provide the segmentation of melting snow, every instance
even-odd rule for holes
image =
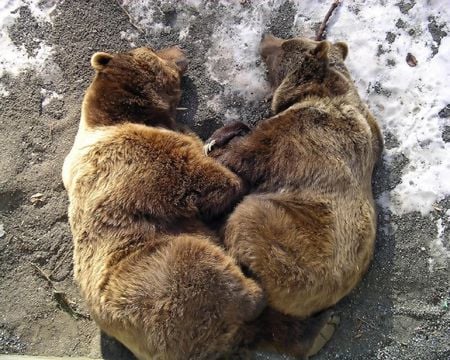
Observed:
[[[23,6],[27,6],[30,10],[32,14],[38,21],[45,22],[51,22],[50,15],[57,5],[55,3],[52,7],[39,6],[39,0],[9,0],[0,2],[0,78],[8,73],[14,76],[18,75],[22,69],[34,67],[39,70],[44,69],[46,61],[50,58],[52,51],[52,47],[42,42],[40,43],[35,55],[30,57],[23,45],[18,48],[12,41],[8,32],[9,27],[14,24],[19,15],[18,9]],[[1,95],[5,96],[3,91]]]
[[[4,85],[0,83],[0,97],[7,97],[10,93],[9,91],[5,89]]]
[[[430,272],[438,268],[446,268],[448,264],[450,257],[450,250],[445,247],[444,244],[445,239],[444,234],[445,227],[443,223],[442,219],[438,219],[436,223],[437,229],[437,236],[430,244],[430,252],[432,256],[429,260],[429,266]]]
[[[48,105],[51,101],[55,99],[59,99],[59,100],[63,98],[63,96],[54,91],[49,90],[42,88],[40,92],[42,96],[42,107],[44,107]]]
[[[344,6],[340,11],[337,22],[331,27],[329,37],[333,39],[345,39],[351,48],[347,62],[361,93],[379,120],[385,132],[391,132],[399,142],[399,146],[386,151],[387,160],[402,152],[410,161],[404,170],[401,183],[391,192],[391,208],[397,213],[416,211],[426,214],[432,209],[432,205],[450,193],[450,167],[449,156],[450,144],[444,142],[441,135],[445,123],[449,119],[441,119],[438,114],[450,101],[450,89],[448,85],[450,78],[450,37],[443,37],[438,52],[433,57],[433,46],[437,46],[428,29],[431,17],[444,23],[450,20],[450,12],[444,1],[419,1],[407,14],[403,14],[394,2],[371,1],[352,1],[352,7],[359,7],[360,11],[352,11],[349,6]],[[417,67],[410,67],[406,62],[407,53],[412,53],[418,60]],[[387,35],[392,43],[388,44]],[[446,32],[450,31],[445,24]]]
[[[130,48],[135,47],[136,47],[136,45],[134,41],[139,37],[139,33],[136,31],[132,30],[128,30],[126,31],[121,31],[120,34],[121,38],[126,40],[129,42]]]

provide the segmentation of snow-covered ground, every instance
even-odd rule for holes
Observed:
[[[36,38],[31,39],[33,44],[27,47],[23,43],[18,45],[13,42],[10,37],[9,31],[17,22],[21,9],[27,9],[39,24],[44,23],[51,27],[52,25],[51,17],[56,9],[57,1],[19,0],[5,0],[0,3],[0,99],[10,94],[1,81],[4,76],[9,76],[16,77],[23,71],[27,69],[32,69],[41,74],[58,71],[52,60],[53,49],[52,45],[42,39]],[[41,88],[42,102],[42,106],[46,106],[54,99],[61,99],[62,96],[53,91]]]
[[[18,75],[20,71],[26,68],[30,68],[42,69],[46,64],[52,53],[52,47],[38,39],[33,39],[36,43],[36,47],[30,54],[27,50],[24,45],[16,46],[11,39],[9,33],[9,29],[15,22],[19,15],[19,11],[21,7],[27,7],[31,12],[37,21],[51,23],[50,14],[54,11],[56,4],[52,6],[46,5],[37,5],[43,1],[33,0],[3,0],[0,5],[0,78],[6,73],[14,75]]]

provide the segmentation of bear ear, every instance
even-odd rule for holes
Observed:
[[[345,60],[348,54],[348,45],[344,42],[336,42],[334,45],[339,51],[341,54],[343,58],[343,60]]]
[[[102,70],[107,66],[109,62],[113,57],[111,54],[103,52],[97,52],[92,56],[91,61],[91,65],[94,69],[98,71]]]
[[[310,52],[319,60],[326,60],[328,56],[328,52],[330,48],[330,42],[328,41],[322,41]]]

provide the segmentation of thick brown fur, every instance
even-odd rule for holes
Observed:
[[[63,180],[69,196],[69,217],[74,243],[74,275],[93,317],[103,331],[122,342],[140,359],[214,359],[233,350],[242,340],[242,327],[259,315],[265,304],[262,289],[252,280],[245,277],[233,259],[217,244],[218,240],[207,228],[204,221],[230,209],[241,198],[244,191],[241,180],[228,169],[204,155],[201,142],[195,135],[176,133],[175,112],[180,96],[180,77],[187,64],[184,55],[176,47],[157,52],[147,48],[139,48],[127,53],[114,54],[96,53],[90,60],[97,73],[84,98],[80,126],[74,145],[64,164]]]
[[[205,148],[212,150],[210,155],[237,174],[251,186],[251,192],[235,209],[224,227],[224,242],[230,253],[261,284],[267,295],[269,306],[282,313],[304,318],[334,305],[356,286],[369,266],[373,254],[376,226],[376,218],[371,187],[372,172],[382,150],[382,137],[376,121],[360,98],[344,63],[348,50],[346,43],[318,42],[302,38],[285,40],[266,35],[261,42],[261,53],[269,71],[269,78],[274,90],[272,109],[275,115],[263,121],[247,135],[231,139],[227,126],[213,134]],[[213,143],[226,144],[221,147],[214,147]]]

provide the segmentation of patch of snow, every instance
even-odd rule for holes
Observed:
[[[42,96],[42,107],[44,107],[48,105],[51,101],[55,99],[59,99],[59,100],[63,98],[63,96],[54,91],[49,90],[42,88],[40,92]]]
[[[240,118],[238,109],[234,108],[229,108],[225,111],[224,115],[225,123],[227,122],[234,121],[239,121]]]
[[[344,2],[331,23],[328,35],[329,40],[345,40],[349,45],[349,55],[347,63],[362,96],[367,102],[385,130],[394,134],[400,145],[386,152],[388,158],[403,153],[409,161],[404,170],[401,183],[390,193],[390,202],[380,201],[397,214],[415,211],[425,214],[432,210],[432,205],[450,194],[450,164],[449,160],[450,144],[443,142],[441,134],[444,124],[447,120],[439,118],[438,112],[450,102],[450,89],[448,85],[450,78],[450,37],[444,37],[441,42],[438,53],[432,57],[432,46],[437,46],[428,29],[429,17],[433,16],[442,23],[448,23],[450,19],[450,9],[444,2],[435,0],[425,1],[416,0],[416,5],[406,14],[402,13],[396,3],[376,0]],[[297,4],[298,13],[309,15],[310,20],[301,17],[301,32],[311,28],[312,23],[320,21],[330,2],[322,2],[322,6],[316,6],[310,1],[304,1]],[[417,67],[410,67],[405,61],[407,53],[412,53],[418,60]],[[388,31],[395,35],[391,45],[386,39]],[[399,28],[395,25],[400,18],[406,24],[406,28]],[[410,34],[408,29],[414,29],[414,34]],[[447,24],[444,31],[450,33]]]
[[[52,23],[52,16],[58,4],[62,0],[49,0],[45,1],[39,0],[22,0],[22,3],[28,7],[35,18],[45,22]]]
[[[121,38],[127,40],[129,43],[130,47],[136,47],[136,45],[134,41],[139,37],[139,33],[137,31],[131,30],[127,30],[125,31],[121,31],[120,34]]]
[[[223,94],[219,94],[214,96],[206,102],[207,107],[211,109],[217,113],[221,113],[223,117],[223,122],[226,123],[233,121],[239,120],[240,118],[238,109],[234,107],[225,107],[223,100],[224,97]]]
[[[272,15],[277,12],[283,1],[263,0],[256,3],[250,7],[243,7],[237,2],[220,1],[221,5],[226,6],[222,16],[211,37],[212,45],[207,54],[206,68],[212,79],[223,85],[225,95],[236,93],[246,98],[256,101],[261,100],[268,95],[270,89],[266,80],[264,67],[257,65],[260,59],[258,50],[261,37],[268,26]]]
[[[0,83],[0,97],[5,97],[9,96],[10,92],[9,91],[5,89],[4,85]]]
[[[181,28],[179,35],[179,40],[182,41],[186,39],[189,33],[189,28],[187,27],[182,29]]]
[[[435,239],[430,243],[430,253],[432,257],[429,260],[429,266],[430,272],[437,268],[440,269],[446,269],[450,258],[450,250],[445,247],[444,243],[445,239],[444,238],[444,233],[445,227],[443,223],[442,219],[438,219],[436,223],[437,229],[437,235]]]
[[[9,0],[0,2],[0,78],[6,73],[16,76],[25,68],[36,68],[38,71],[43,69],[47,60],[51,57],[52,51],[52,47],[41,42],[34,56],[29,56],[24,46],[17,47],[12,41],[9,35],[9,27],[13,25],[19,15],[18,9],[23,6],[27,6],[35,18],[39,21],[51,23],[51,15],[57,4],[55,1],[53,5],[44,6],[39,0]]]
[[[379,205],[384,209],[389,209],[391,206],[390,192],[388,191],[383,191],[376,200]]]

